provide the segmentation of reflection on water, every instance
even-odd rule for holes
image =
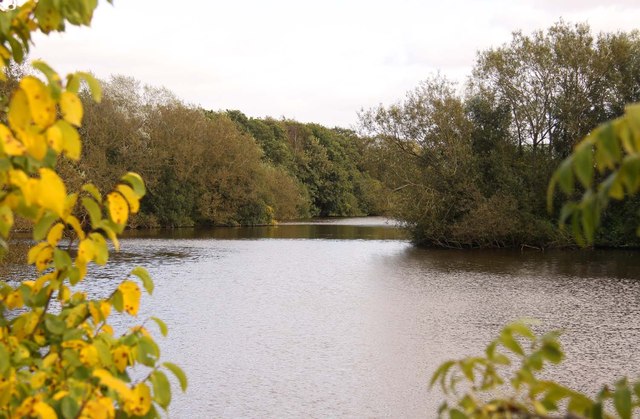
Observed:
[[[106,293],[116,285],[122,272],[138,264],[147,267],[157,282],[153,297],[142,299],[141,320],[152,314],[163,318],[171,328],[168,340],[160,339],[163,359],[183,365],[191,383],[186,395],[175,394],[170,417],[434,417],[441,395],[426,391],[431,372],[445,359],[477,353],[508,321],[526,316],[541,320],[540,330],[563,328],[568,358],[562,370],[549,373],[556,379],[592,393],[600,382],[610,382],[624,373],[638,374],[640,357],[635,349],[640,339],[640,291],[638,254],[633,252],[575,252],[445,251],[416,249],[400,237],[403,233],[384,223],[369,226],[357,225],[311,224],[201,232],[178,230],[149,237],[131,237],[123,240],[122,249],[107,269],[94,269],[89,293]],[[127,327],[124,319],[118,317],[116,327]]]
[[[239,227],[231,227],[204,229],[185,228],[169,230],[144,230],[127,232],[127,237],[145,238],[190,239],[220,239],[225,240],[248,239],[343,239],[378,240],[402,240],[407,238],[406,232],[398,228],[394,222],[380,217],[367,217],[365,218],[329,219],[320,219],[309,221],[289,222],[271,226]]]

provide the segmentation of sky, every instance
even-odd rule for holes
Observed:
[[[359,110],[396,102],[421,81],[438,72],[462,84],[471,71],[478,51],[510,42],[512,31],[521,30],[525,33],[547,28],[561,19],[569,23],[588,23],[594,33],[632,30],[640,27],[640,3],[636,0],[440,0],[341,0],[236,0],[232,1],[202,0],[114,0],[114,6],[101,0],[90,28],[69,27],[64,34],[38,35],[30,55],[32,59],[44,59],[59,72],[90,71],[104,80],[114,75],[131,76],[145,84],[169,89],[185,102],[213,110],[237,109],[252,117],[290,118],[303,122],[317,122],[327,126],[356,127]]]

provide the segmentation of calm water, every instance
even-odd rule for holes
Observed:
[[[108,269],[96,273],[101,279],[91,293],[108,293],[121,277],[116,274],[134,265],[146,266],[155,278],[157,292],[143,300],[140,319],[152,314],[164,319],[170,327],[169,339],[160,339],[163,358],[183,366],[190,380],[187,394],[174,394],[170,417],[182,418],[237,417],[433,417],[442,395],[427,390],[428,379],[438,364],[446,359],[478,353],[506,322],[527,316],[541,320],[539,330],[564,329],[563,339],[568,358],[561,371],[552,371],[552,377],[588,392],[596,391],[597,383],[610,382],[625,372],[639,374],[640,312],[640,254],[631,252],[438,251],[413,249],[399,229],[379,218],[303,223],[248,229],[219,229],[203,232],[183,230],[162,234],[148,232],[123,240],[122,251]]]

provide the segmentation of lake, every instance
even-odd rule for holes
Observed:
[[[107,295],[121,278],[120,273],[140,264],[149,270],[157,287],[152,297],[144,296],[138,322],[153,314],[165,320],[170,329],[169,338],[159,338],[163,359],[181,365],[189,377],[189,390],[183,395],[176,388],[169,416],[177,418],[235,417],[434,417],[443,395],[427,389],[430,376],[442,360],[480,353],[506,322],[522,318],[539,319],[538,331],[562,329],[567,361],[549,373],[553,378],[587,392],[596,392],[600,383],[613,382],[620,374],[640,374],[640,353],[635,349],[640,340],[640,257],[633,251],[512,251],[498,250],[468,251],[415,249],[393,223],[379,217],[292,223],[269,227],[131,232],[108,268],[91,273],[100,279],[91,283],[89,292]]]

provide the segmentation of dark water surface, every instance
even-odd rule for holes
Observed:
[[[588,392],[595,392],[600,383],[610,382],[623,373],[639,374],[640,357],[640,253],[620,251],[571,252],[503,251],[446,251],[413,249],[402,232],[381,218],[290,224],[271,227],[144,233],[123,240],[122,249],[108,269],[100,272],[100,282],[94,293],[109,292],[129,266],[142,265],[152,273],[157,287],[152,297],[144,297],[140,319],[156,314],[170,326],[169,338],[159,338],[163,358],[181,365],[190,378],[187,394],[175,393],[170,414],[174,418],[245,417],[433,417],[442,395],[427,390],[428,379],[439,363],[450,358],[479,353],[506,322],[525,317],[541,320],[538,330],[562,329],[567,359],[561,370],[550,373],[554,378]]]

